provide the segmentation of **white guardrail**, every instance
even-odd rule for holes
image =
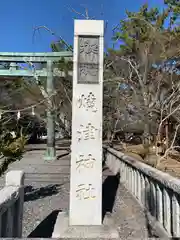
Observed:
[[[172,237],[180,237],[180,179],[173,177],[166,173],[162,172],[135,159],[133,157],[127,156],[123,153],[113,149],[104,147],[104,159],[108,168],[115,174],[120,173],[121,182],[129,192],[131,192],[141,205],[144,209],[145,214],[152,232],[159,237],[167,238]]]
[[[22,236],[22,224],[23,214],[24,192],[24,173],[21,171],[11,171],[6,174],[5,181],[5,185],[0,191],[0,238],[21,238]]]

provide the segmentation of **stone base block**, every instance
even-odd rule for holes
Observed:
[[[57,160],[57,157],[46,156],[45,155],[43,159],[45,159],[43,160],[49,162],[53,162]]]
[[[68,214],[64,212],[60,212],[58,215],[54,228],[53,235],[52,233],[52,238],[65,239],[71,239],[75,240],[86,239],[90,240],[99,239],[97,240],[104,239],[119,239],[119,234],[118,232],[113,226],[112,220],[110,216],[106,216],[102,225],[98,226],[70,226],[69,223],[69,219]]]
[[[47,147],[47,149],[44,156],[44,161],[53,161],[57,160],[56,153],[56,149],[53,147]]]

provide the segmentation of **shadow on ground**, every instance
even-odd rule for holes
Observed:
[[[113,208],[115,201],[116,196],[118,187],[120,182],[120,176],[119,174],[115,176],[108,176],[103,183],[102,190],[102,218],[103,220],[107,212],[112,214]]]
[[[36,188],[35,188],[32,186],[26,186],[25,189],[25,193],[24,200],[25,202],[32,201],[39,199],[44,198],[48,196],[56,195],[59,191],[60,189],[60,185],[58,184],[52,184],[54,185],[49,185],[44,187]]]
[[[70,154],[70,152],[66,152],[68,153],[64,153],[57,156],[57,160],[61,159],[61,158]]]
[[[33,232],[32,232],[26,237],[29,238],[51,238],[54,228],[54,227],[58,214],[61,210],[56,210],[54,211],[49,215],[35,228]]]

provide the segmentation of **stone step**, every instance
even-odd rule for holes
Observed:
[[[66,152],[64,153],[60,153],[62,154],[57,155],[57,160],[55,161],[45,161],[44,159],[44,155],[39,153],[35,154],[34,153],[30,154],[30,153],[24,155],[23,159],[22,159],[18,162],[15,163],[17,164],[21,164],[19,163],[28,164],[38,164],[36,165],[43,164],[61,164],[63,162],[70,162],[70,154]]]
[[[34,186],[42,184],[45,186],[53,184],[51,185],[63,185],[70,182],[69,176],[68,175],[66,176],[64,175],[62,179],[62,177],[60,178],[26,178],[25,181],[25,186],[29,186],[32,185]]]
[[[64,182],[68,182],[70,178],[70,172],[66,171],[68,172],[58,173],[52,173],[46,172],[48,173],[25,173],[25,185],[35,185],[41,183],[46,185],[53,184],[63,184]],[[106,170],[103,174],[103,181],[108,176],[114,175],[111,172],[107,171]],[[4,186],[5,182],[5,180],[3,176],[0,180],[0,188],[2,188]]]
[[[40,174],[38,177],[38,174],[25,174],[25,185],[34,185],[39,184],[41,183],[45,185],[54,184],[64,184],[64,182],[68,182],[70,178],[69,173],[61,175],[54,174],[48,175],[50,174]],[[0,188],[4,187],[5,183],[5,179],[0,178]]]
[[[20,165],[22,166],[10,167],[8,170],[8,171],[13,170],[22,170],[24,171],[26,176],[31,176],[36,178],[37,177],[49,176],[51,177],[65,175],[70,174],[70,166],[58,166],[54,167],[50,166],[43,166],[39,167],[32,165],[26,165],[24,166]],[[107,176],[109,175],[113,175],[113,173],[108,170],[104,170],[106,171],[103,171],[103,175]]]
[[[60,165],[54,166],[49,166],[41,165],[43,166],[31,165],[17,165],[13,166],[10,166],[8,170],[10,171],[11,170],[22,170],[26,173],[40,174],[47,173],[52,174],[50,173],[54,174],[69,173],[70,171],[70,167],[69,165],[63,166],[58,166]]]

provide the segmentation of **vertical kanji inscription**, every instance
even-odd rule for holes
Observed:
[[[99,81],[99,37],[95,36],[81,36],[79,37],[78,46],[79,44],[78,53],[78,83],[83,83],[85,84],[90,83],[98,83]]]

